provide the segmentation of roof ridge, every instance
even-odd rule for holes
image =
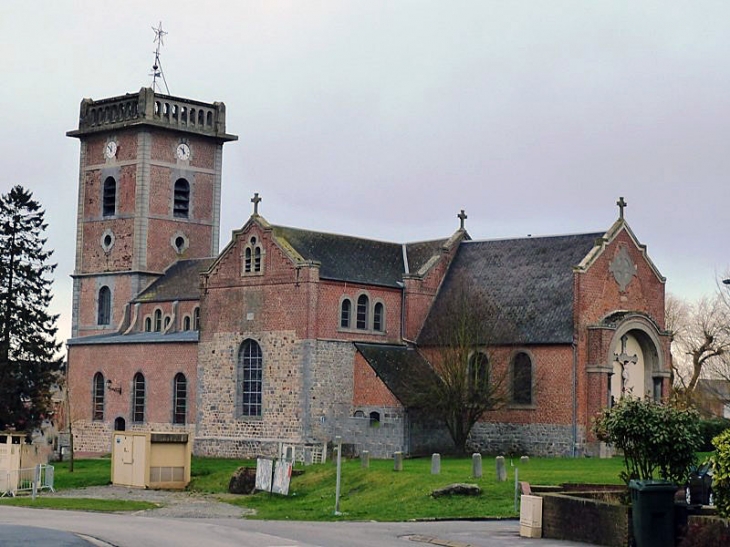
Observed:
[[[433,243],[445,240],[447,240],[450,236],[441,237],[416,241],[397,241],[381,239],[377,239],[368,237],[318,230],[313,230],[290,226],[275,224],[271,224],[272,229],[292,230],[304,233],[316,234],[330,236],[353,239],[377,243],[389,244],[398,246],[407,245],[411,245],[427,243]]]
[[[582,236],[587,237],[601,237],[606,233],[603,231],[598,231],[594,232],[586,232],[574,233],[558,234],[535,236],[530,235],[523,237],[508,237],[473,240],[464,240],[465,244],[494,242],[499,241],[523,241],[547,239],[552,239],[572,237]]]

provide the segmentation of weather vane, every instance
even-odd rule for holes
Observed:
[[[162,29],[162,23],[160,22],[157,28],[151,27],[155,35],[154,43],[156,43],[155,58],[151,73],[152,79],[152,87],[153,91],[163,91],[159,87],[157,80],[159,77],[164,85],[165,90],[168,95],[170,94],[169,88],[166,82],[160,59],[160,49],[163,44],[164,46],[164,36],[168,33]]]

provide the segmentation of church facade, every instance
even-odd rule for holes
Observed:
[[[475,241],[466,230],[463,210],[455,233],[434,241],[386,242],[271,224],[259,213],[261,197],[253,196],[253,213],[220,253],[218,249],[223,144],[237,138],[225,131],[225,106],[160,95],[144,88],[138,93],[82,103],[78,129],[68,133],[81,144],[72,337],[68,342],[70,417],[75,452],[109,453],[112,430],[177,431],[193,434],[195,454],[236,457],[276,454],[286,445],[303,454],[340,437],[354,453],[367,449],[374,457],[387,457],[399,450],[412,455],[454,448],[443,426],[424,410],[415,379],[435,374],[428,356],[439,347],[438,326],[460,286],[476,287],[498,311],[495,327],[511,326],[479,350],[479,359],[506,379],[506,401],[484,415],[471,432],[468,447],[482,452],[569,455],[601,452],[590,430],[592,416],[626,392],[660,399],[669,391],[669,337],[664,328],[664,280],[624,218],[624,201],[619,201],[619,218],[608,230],[568,236]]]

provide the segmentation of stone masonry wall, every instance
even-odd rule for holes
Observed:
[[[518,456],[526,455],[537,456],[570,456],[572,452],[572,427],[558,424],[519,424],[478,422],[473,428],[467,442],[467,448],[476,452],[488,454],[512,454]],[[585,432],[581,427],[578,432],[579,443],[585,437]]]

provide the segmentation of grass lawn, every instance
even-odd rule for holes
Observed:
[[[343,461],[340,506],[341,516],[334,516],[336,472],[335,463],[296,468],[305,470],[303,474],[292,478],[289,497],[284,497],[261,492],[251,496],[233,496],[227,494],[228,483],[233,472],[241,465],[256,466],[253,461],[193,457],[192,478],[188,491],[219,494],[224,501],[257,510],[256,518],[323,521],[328,520],[358,520],[401,521],[419,518],[455,518],[514,517],[514,481],[515,467],[507,460],[508,481],[500,483],[496,481],[494,457],[485,457],[483,461],[484,474],[480,480],[471,478],[471,458],[442,458],[440,475],[430,475],[430,458],[406,459],[403,472],[393,472],[393,460],[371,460],[369,469],[362,469],[359,460]],[[621,484],[618,475],[624,465],[621,458],[605,459],[532,458],[526,465],[520,465],[517,459],[513,463],[519,467],[519,479],[535,484],[557,485],[565,482]],[[108,484],[110,479],[110,459],[75,460],[73,474],[68,469],[68,462],[54,463],[56,490]],[[107,503],[91,500],[43,497],[42,493],[34,503],[28,497],[0,499],[0,504],[19,504],[40,507],[85,510],[133,511],[148,508],[155,505],[111,500]],[[456,482],[476,483],[482,488],[482,496],[476,497],[431,498],[430,494],[434,489]]]
[[[283,498],[262,493],[249,497],[235,499],[232,503],[256,509],[258,519],[320,520],[359,520],[400,521],[419,518],[458,518],[513,517],[518,515],[514,509],[514,469],[507,460],[508,478],[506,482],[497,483],[494,458],[483,458],[484,475],[481,479],[471,478],[471,459],[442,458],[441,475],[430,475],[430,458],[405,460],[403,472],[394,472],[392,460],[372,460],[369,469],[362,469],[358,460],[343,462],[340,507],[343,517],[334,516],[336,468],[333,463],[307,468],[302,476],[292,478],[289,497]],[[535,458],[519,468],[519,479],[535,484],[560,484],[566,482],[621,484],[618,474],[622,468],[622,459],[601,460],[593,459]],[[457,482],[475,483],[481,487],[483,495],[476,497],[431,498],[432,490]]]

